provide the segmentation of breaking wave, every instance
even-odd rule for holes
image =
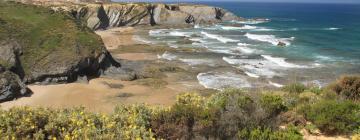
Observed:
[[[282,42],[282,44],[283,42],[286,46],[291,45],[291,40],[292,42],[295,38],[294,37],[288,38],[277,38],[273,35],[262,35],[246,33],[245,36],[250,39],[259,41],[263,42],[267,42],[273,44],[273,45],[277,45]]]
[[[223,43],[234,42],[239,42],[239,40],[236,40],[228,38],[223,37],[219,35],[211,34],[210,34],[206,32],[201,32],[201,34],[202,34],[209,38],[218,40],[219,41]]]
[[[306,68],[306,66],[302,66],[290,63],[285,61],[285,58],[277,57],[273,57],[269,55],[260,55],[267,60],[268,60],[280,66],[288,68]]]

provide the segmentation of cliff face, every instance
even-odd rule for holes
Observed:
[[[51,7],[56,11],[66,11],[70,12],[73,16],[80,20],[86,21],[88,27],[95,30],[123,26],[148,25],[176,25],[199,24],[207,24],[225,21],[234,20],[239,20],[240,18],[228,11],[220,8],[201,5],[184,5],[186,4],[178,5],[154,4],[135,4],[127,3],[129,4],[115,3],[110,3],[106,4],[90,4],[80,5],[60,6],[52,5]]]
[[[90,29],[66,13],[60,12],[55,12],[51,9],[38,6],[27,5],[10,2],[0,2],[0,93],[0,101],[10,99],[18,95],[23,95],[25,90],[22,82],[27,83],[43,82],[44,83],[55,83],[72,82],[76,80],[80,77],[92,78],[100,75],[107,67],[114,66],[120,66],[120,64],[114,61],[105,48],[101,38]]]

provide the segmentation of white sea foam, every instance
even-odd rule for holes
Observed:
[[[302,66],[290,63],[285,61],[285,58],[277,57],[273,57],[270,55],[260,55],[264,58],[280,66],[288,68],[306,68],[306,66]]]
[[[189,65],[193,66],[196,65],[206,65],[213,66],[215,65],[212,60],[204,59],[178,59],[181,61],[188,64]]]
[[[195,42],[206,43],[208,41],[206,41],[202,38],[196,37],[188,39]]]
[[[154,44],[156,43],[145,39],[141,37],[136,35],[136,36],[133,37],[133,39],[139,42],[147,44]]]
[[[249,25],[245,25],[240,27],[228,26],[223,26],[219,27],[222,28],[224,30],[248,30],[255,29],[258,27]]]
[[[252,49],[247,47],[237,47],[232,50],[234,50],[239,51],[244,53],[249,54],[253,53],[257,51],[256,49]]]
[[[253,73],[252,73],[245,71],[247,72],[243,72],[246,74],[250,77],[257,78],[261,77],[257,75]]]
[[[268,81],[269,84],[279,88],[284,86],[284,85],[272,82],[273,81]]]
[[[239,43],[236,45],[241,46],[248,46],[252,44],[243,43]]]
[[[291,41],[295,39],[294,37],[288,38],[277,38],[273,35],[262,35],[254,34],[246,33],[245,36],[250,39],[259,41],[263,42],[267,42],[273,44],[273,45],[277,45],[281,42],[288,46],[289,45],[291,45]]]
[[[172,36],[187,37],[192,37],[190,36],[194,33],[192,32],[182,32],[176,31],[172,31],[168,33],[170,34],[168,35]]]
[[[323,30],[340,30],[342,28],[329,27],[331,28],[326,28]]]
[[[210,72],[208,73],[199,73],[197,76],[197,78],[200,84],[202,85],[206,88],[216,89],[221,90],[225,88],[231,87],[236,88],[244,88],[251,87],[251,85],[246,79],[246,77],[236,74],[228,72],[226,73],[214,73]]]
[[[219,41],[223,43],[234,42],[239,42],[239,40],[236,40],[228,38],[223,37],[219,35],[211,34],[210,34],[206,32],[201,32],[201,34],[202,34],[209,38],[218,40]]]
[[[238,21],[234,20],[232,22],[243,24],[256,24],[265,23],[270,21],[270,19],[260,20],[253,20],[249,19],[251,20]]]
[[[277,30],[265,28],[257,28],[259,29],[254,29],[254,31],[277,31]]]
[[[161,55],[157,55],[158,59],[173,60],[177,59],[177,56],[172,54],[168,52],[166,52]]]
[[[192,34],[194,34],[194,32],[182,32],[175,29],[171,30],[165,29],[159,29],[155,30],[150,30],[149,33],[150,36],[160,37],[163,36],[169,36],[184,37],[191,37]]]
[[[316,58],[321,60],[324,61],[330,61],[334,59],[329,56],[319,55],[317,55]]]
[[[158,29],[154,30],[150,30],[149,33],[150,36],[161,36],[161,35],[166,33],[166,29]]]
[[[223,60],[228,63],[232,65],[237,65],[240,69],[244,70],[247,75],[251,77],[257,77],[264,76],[270,78],[276,75],[282,75],[279,73],[277,73],[271,69],[273,68],[277,68],[275,67],[278,66],[273,63],[265,60],[253,59],[236,59],[227,57],[223,57]]]

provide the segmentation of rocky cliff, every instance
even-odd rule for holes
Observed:
[[[90,29],[66,13],[62,12],[55,12],[48,8],[21,4],[10,2],[0,2],[0,67],[1,71],[0,76],[0,101],[9,99],[23,94],[24,83],[33,83],[37,82],[48,83],[53,83],[72,82],[79,78],[92,78],[100,75],[105,68],[112,66],[120,67],[120,64],[114,61],[105,48],[101,38]],[[14,95],[9,95],[12,90]]]
[[[104,29],[114,27],[124,26],[147,25],[176,25],[199,24],[208,24],[225,21],[236,20],[242,19],[232,13],[224,9],[220,8],[202,5],[177,4],[173,4],[169,5],[165,4],[127,3],[107,3],[103,4],[81,4],[75,5],[49,5],[56,11],[67,11],[71,13],[74,17],[80,20],[86,21],[88,27],[94,30],[100,29]]]

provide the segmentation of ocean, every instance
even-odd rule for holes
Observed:
[[[202,2],[202,4],[220,7],[228,10],[241,17],[248,18],[266,18],[270,21],[255,22],[231,21],[208,26],[194,25],[194,28],[178,29],[163,29],[151,30],[149,33],[150,37],[145,38],[154,43],[165,43],[172,47],[183,47],[206,48],[209,52],[181,53],[168,53],[160,54],[159,58],[166,59],[170,61],[180,61],[196,67],[205,65],[208,67],[198,74],[197,78],[201,84],[208,88],[220,89],[228,87],[246,88],[255,87],[282,87],[283,85],[295,82],[320,86],[324,86],[340,76],[346,74],[360,74],[360,5],[342,4],[310,4],[288,3],[254,3],[232,2]],[[284,43],[285,47],[278,47],[279,42]],[[192,43],[185,43],[190,40]]]

